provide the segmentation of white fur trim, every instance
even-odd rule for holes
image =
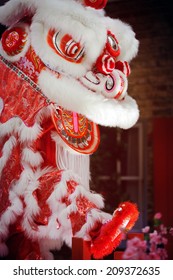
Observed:
[[[39,83],[40,87],[43,92],[51,101],[64,108],[68,110],[83,114],[89,119],[94,122],[101,125],[108,126],[117,126],[125,129],[129,128],[135,124],[139,117],[139,113],[137,105],[134,99],[127,95],[124,100],[120,101],[113,99],[106,99],[103,95],[95,93],[87,89],[77,81],[69,77],[62,76],[58,79],[51,73],[47,71],[42,71],[39,77]]]
[[[10,1],[9,1],[2,6],[0,8],[0,22],[1,24],[9,26],[14,24],[18,22],[21,18],[23,18],[26,12],[27,11],[30,15],[34,14],[36,7],[36,2],[38,1],[32,0],[12,0]]]
[[[79,196],[80,197],[84,197],[88,199],[88,200],[96,205],[96,207],[100,208],[100,209],[104,207],[104,204],[102,196],[98,194],[94,193],[91,192],[86,190],[82,185],[78,185],[75,190],[74,193],[72,193],[69,197],[70,200],[73,204]]]
[[[38,167],[43,161],[43,159],[40,153],[39,152],[35,152],[31,149],[27,148],[24,148],[22,152],[22,161],[27,163],[33,167]]]
[[[7,162],[10,157],[11,154],[14,147],[16,146],[17,142],[15,137],[13,136],[11,136],[5,143],[2,150],[2,157],[0,159],[0,175]]]
[[[4,123],[0,123],[0,134],[1,140],[4,136],[9,135],[14,131],[16,132],[17,131],[17,127],[19,127],[21,123],[21,119],[20,121],[18,118],[11,118],[11,119]]]
[[[74,236],[78,237],[83,238],[86,240],[91,240],[91,238],[89,234],[89,232],[94,226],[96,222],[101,222],[103,224],[112,219],[112,215],[109,214],[99,210],[100,209],[91,209],[87,215],[87,221],[83,226],[79,232]]]

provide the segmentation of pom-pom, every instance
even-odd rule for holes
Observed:
[[[98,58],[96,63],[96,67],[99,72],[103,74],[107,74],[105,75],[112,73],[113,69],[114,71],[115,65],[115,61],[113,57],[108,54],[104,54],[106,53],[103,54]]]
[[[120,204],[118,208],[114,212],[112,220],[109,221],[100,228],[99,235],[92,241],[91,254],[92,252],[94,258],[97,259],[103,258],[105,256],[111,253],[119,244],[123,238],[124,234],[124,232],[126,232],[132,228],[138,218],[139,214],[139,213],[135,204],[129,202],[125,202]]]
[[[84,0],[84,4],[87,6],[89,6],[96,9],[103,9],[106,5],[108,1],[109,0]]]

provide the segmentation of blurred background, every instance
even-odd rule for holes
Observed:
[[[173,19],[172,15],[173,11],[171,1],[165,0],[109,0],[105,10],[107,15],[113,18],[117,18],[131,25],[140,43],[138,56],[132,61],[131,66],[132,73],[129,77],[129,84],[128,93],[137,101],[140,111],[140,118],[136,125],[132,128],[127,130],[123,130],[116,128],[100,127],[101,133],[101,143],[99,149],[91,158],[91,189],[104,195],[105,200],[105,211],[112,213],[117,206],[122,201],[129,200],[137,203],[140,211],[140,217],[134,229],[135,232],[141,231],[142,227],[152,224],[153,215],[157,212],[161,212],[163,217],[163,221],[166,226],[173,226],[173,69]],[[168,251],[169,251],[169,259],[173,259],[173,244],[170,239]],[[6,1],[0,0],[1,6]],[[2,34],[4,27],[0,26]]]

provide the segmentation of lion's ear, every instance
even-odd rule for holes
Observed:
[[[3,25],[10,26],[15,24],[21,19],[26,16],[31,16],[35,14],[35,10],[37,9],[37,1],[31,0],[11,0],[7,2],[2,6],[0,8],[0,23]]]

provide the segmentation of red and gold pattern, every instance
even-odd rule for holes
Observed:
[[[52,119],[56,129],[59,135],[67,145],[76,151],[80,153],[87,154],[92,154],[97,149],[100,142],[100,136],[98,126],[94,123],[88,120],[87,118],[80,114],[65,110],[62,107],[55,112],[52,112]]]
[[[41,93],[37,85],[31,80],[22,72],[11,64],[6,64],[4,60],[0,56],[0,71],[2,79],[0,81],[0,96],[3,100],[4,105],[2,115],[1,113],[0,120],[3,124],[13,117],[18,117],[22,119],[27,126],[33,126],[36,115],[42,108],[48,105],[48,101]],[[4,85],[4,80],[6,82]]]
[[[25,56],[22,57],[19,61],[14,63],[15,66],[17,67],[31,79],[35,83],[37,83],[39,74],[45,67],[45,65],[41,60],[36,54],[32,46],[30,46]]]

